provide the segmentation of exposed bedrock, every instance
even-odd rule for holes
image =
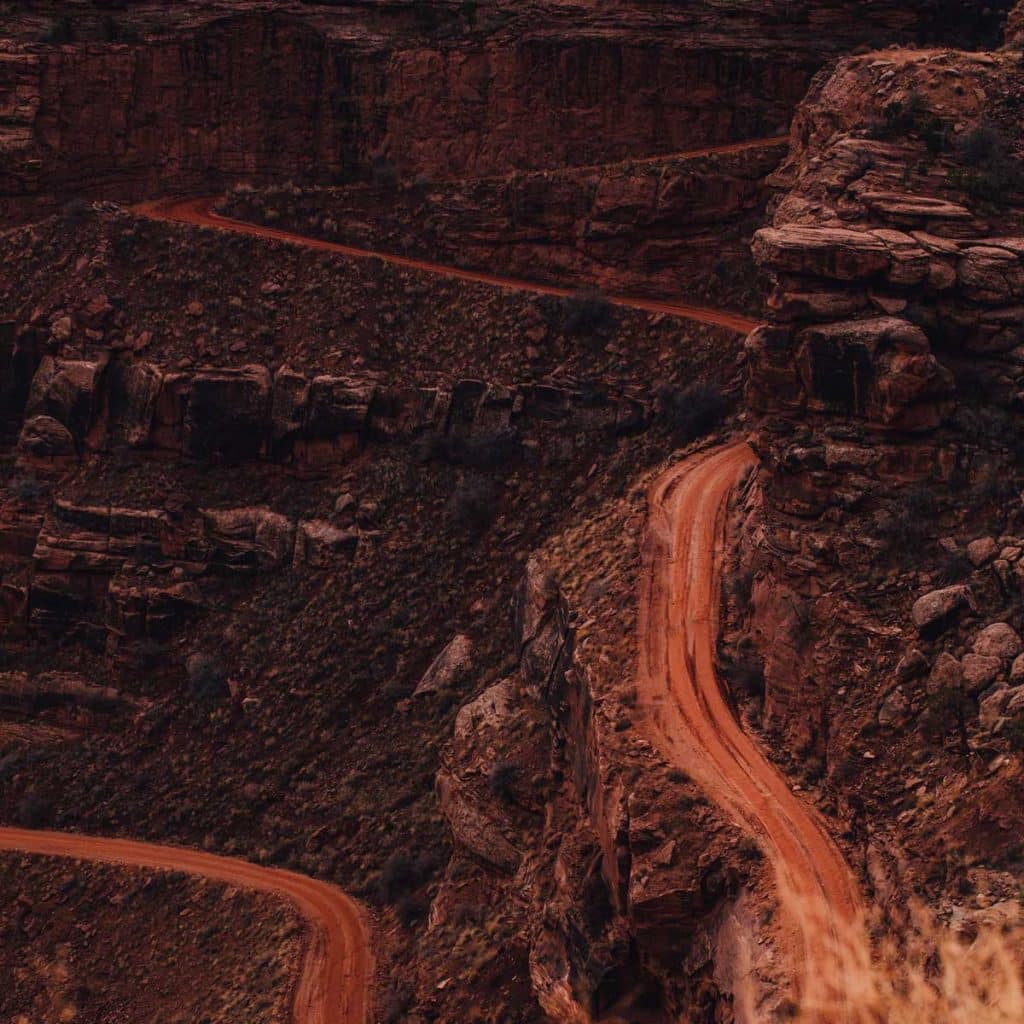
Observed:
[[[761,309],[764,288],[750,257],[749,238],[762,221],[769,190],[763,181],[786,152],[783,144],[752,147],[741,152],[689,158],[681,157],[535,172],[457,182],[362,185],[325,189],[302,189],[291,184],[259,191],[244,187],[230,193],[219,209],[228,216],[285,228],[300,234],[519,277],[577,286],[589,283],[609,292],[665,296],[700,295],[724,307]]]
[[[432,444],[460,448],[465,459],[484,458],[486,445],[533,444],[551,430],[574,433],[627,432],[641,426],[649,414],[649,400],[640,394],[535,383],[509,385],[466,378],[444,386],[389,385],[374,375],[307,375],[283,365],[273,375],[265,365],[232,368],[204,367],[191,371],[173,371],[127,356],[104,352],[91,359],[69,360],[45,356],[31,380],[17,447],[22,464],[38,469],[61,468],[87,454],[125,445],[140,451],[173,453],[194,459],[233,462],[260,460],[324,467],[346,462],[369,444],[420,442],[429,458]]]
[[[546,25],[528,10],[481,12],[474,27],[412,26],[376,19],[371,8],[355,7],[326,19],[292,4],[225,17],[211,4],[191,18],[148,10],[121,16],[123,42],[101,43],[89,32],[63,46],[28,42],[46,21],[29,17],[0,55],[0,208],[7,217],[24,217],[73,195],[134,198],[185,191],[214,190],[241,178],[334,180],[366,171],[378,157],[411,177],[424,173],[440,178],[604,161],[776,133],[785,125],[830,44],[837,52],[875,38],[920,37],[936,20],[935,3],[922,1],[911,6],[879,2],[851,17],[849,4],[726,4],[732,32],[721,32],[722,4],[708,4],[678,14],[660,9],[620,19],[615,8],[566,25],[557,18]],[[937,31],[956,35],[956,25],[940,17]],[[987,5],[997,18],[1004,4]]]
[[[596,693],[585,658],[575,648],[575,618],[554,580],[538,558],[531,559],[517,593],[512,619],[518,671],[461,709],[438,782],[438,792],[457,847],[493,870],[494,883],[528,903],[531,979],[536,998],[552,1020],[588,1021],[606,1013],[642,1013],[645,1020],[677,1020],[680,1014],[708,1013],[723,997],[716,984],[720,946],[730,940],[725,920],[753,866],[743,858],[739,837],[689,781],[672,776],[646,742],[615,727],[614,700]],[[553,786],[532,827],[524,829],[495,785],[494,764],[522,764],[540,736]],[[532,719],[544,725],[543,730],[523,728]],[[434,907],[439,914],[446,898],[443,889]]]
[[[1010,110],[1021,88],[1016,55],[908,50],[847,58],[817,79],[794,121],[790,156],[773,178],[782,189],[770,224],[755,235],[753,256],[774,277],[769,324],[748,337],[748,401],[760,417],[756,440],[762,462],[759,505],[748,518],[746,576],[752,575],[750,624],[764,656],[765,725],[785,732],[797,749],[838,760],[845,756],[831,733],[829,704],[860,684],[835,682],[829,651],[840,646],[836,615],[867,622],[871,614],[825,579],[894,581],[907,566],[906,596],[916,598],[938,574],[932,551],[956,554],[956,541],[947,537],[939,548],[939,517],[946,495],[974,490],[979,508],[987,510],[984,487],[1014,477],[1024,372],[1021,326],[1024,304],[1024,228],[1020,174],[1014,170],[1015,117]],[[875,614],[896,614],[894,596],[863,599]],[[897,626],[876,624],[878,637],[899,635]],[[909,600],[902,620],[910,627]]]

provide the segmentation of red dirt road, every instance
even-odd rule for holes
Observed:
[[[365,1024],[370,1018],[369,986],[372,978],[373,963],[367,927],[357,905],[339,889],[311,878],[283,870],[264,868],[244,861],[181,848],[124,840],[89,837],[70,833],[40,832],[0,827],[0,850],[81,859],[129,866],[180,871],[282,897],[293,903],[306,922],[309,935],[300,976],[293,999],[293,1024]]]
[[[649,520],[644,552],[645,570],[641,596],[639,689],[651,738],[667,759],[691,774],[738,824],[757,838],[774,869],[794,949],[783,952],[797,963],[800,995],[813,1020],[840,1021],[847,1019],[849,995],[855,990],[849,944],[855,942],[862,905],[854,876],[817,813],[804,804],[736,720],[716,676],[715,662],[720,592],[719,580],[729,495],[745,470],[756,462],[748,445],[738,444],[696,456],[664,472],[648,491]]]
[[[470,270],[413,258],[330,242],[223,216],[214,211],[219,196],[187,199],[161,199],[140,204],[133,208],[136,214],[156,220],[200,226],[279,241],[319,251],[333,253],[359,259],[377,259],[390,264],[454,279],[486,284],[505,289],[564,297],[571,295],[572,289]],[[746,334],[760,326],[760,321],[744,315],[680,302],[631,296],[615,295],[607,297],[615,305],[674,316]],[[780,144],[785,138],[772,138],[713,147],[636,161],[640,163],[673,158],[695,158],[714,155],[724,155]]]

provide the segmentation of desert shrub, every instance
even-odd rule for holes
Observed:
[[[515,786],[520,774],[518,767],[509,761],[497,761],[491,767],[488,774],[488,786],[492,793],[501,798],[507,800],[511,799]]]
[[[416,896],[407,896],[400,899],[396,906],[397,917],[404,927],[408,928],[424,918],[428,908],[426,901]]]
[[[399,1024],[407,1019],[415,1001],[415,994],[411,985],[406,982],[391,982],[381,1000],[380,1014],[383,1024]]]
[[[16,808],[16,818],[19,825],[25,828],[40,829],[52,824],[54,815],[54,809],[51,802],[41,794],[33,791],[25,795],[18,804]]]
[[[1001,731],[1001,735],[1007,740],[1011,749],[1017,752],[1024,751],[1024,714],[1019,714],[1005,722]]]
[[[763,860],[764,856],[763,852],[756,840],[749,836],[742,838],[737,846],[737,852],[741,859],[748,862],[757,863]]]
[[[609,330],[615,326],[617,318],[613,305],[603,293],[596,289],[589,288],[580,290],[569,296],[563,297],[560,304],[561,328],[565,334],[573,336],[591,336],[601,331]]]
[[[81,223],[91,218],[95,212],[92,206],[87,200],[82,197],[74,197],[64,204],[61,211],[63,217],[73,223]]]
[[[10,493],[19,500],[28,502],[37,500],[50,492],[52,484],[31,476],[17,477],[11,480],[8,486]]]
[[[678,443],[685,444],[705,435],[722,423],[729,409],[729,403],[719,387],[714,383],[697,382],[683,389],[663,388],[658,393],[661,420]]]
[[[1005,205],[1013,193],[1024,187],[1024,168],[1012,152],[1009,143],[1000,131],[991,125],[982,124],[964,134],[958,142],[957,153],[961,166],[949,171],[949,183],[976,199],[998,205]]]
[[[399,174],[395,165],[385,157],[376,157],[373,162],[371,169],[371,179],[374,186],[387,190],[396,190],[399,184]]]
[[[879,524],[882,537],[892,549],[906,555],[916,554],[926,540],[933,520],[937,512],[937,502],[931,491],[924,487],[911,487],[903,491],[890,505],[887,517]]]
[[[136,642],[133,649],[134,660],[137,667],[145,671],[150,671],[167,664],[170,656],[170,650],[167,644],[150,637],[145,637]]]
[[[396,851],[389,856],[381,871],[376,885],[378,896],[382,902],[390,902],[410,889],[415,885],[415,877],[412,859],[408,855]]]
[[[450,521],[457,527],[475,534],[480,533],[487,528],[495,516],[500,496],[498,489],[493,482],[482,478],[471,478],[463,481],[453,493],[448,503],[447,513]]]
[[[141,35],[134,26],[119,20],[111,15],[107,15],[103,19],[101,26],[101,34],[104,41],[113,43],[132,44],[141,42]]]
[[[521,454],[521,446],[512,431],[498,431],[488,435],[469,438],[451,437],[435,432],[421,435],[414,444],[414,456],[418,462],[442,461],[454,465],[478,469],[498,469]]]
[[[921,722],[925,735],[935,741],[942,741],[952,731],[956,732],[961,752],[966,756],[971,752],[968,743],[967,721],[976,709],[970,696],[961,687],[947,686],[941,688],[929,697]]]
[[[73,22],[69,15],[54,17],[39,38],[40,42],[52,45],[62,45],[74,42],[76,38]]]
[[[963,553],[957,552],[943,552],[935,569],[936,582],[941,586],[948,586],[956,583],[970,575],[973,569],[973,565]]]
[[[731,655],[724,659],[723,671],[728,681],[731,692],[738,696],[757,698],[763,696],[765,688],[764,669],[764,660],[750,639],[746,639],[739,644]]]
[[[227,672],[222,662],[216,656],[206,653],[195,653],[188,658],[186,665],[191,696],[197,703],[209,705],[219,703],[228,698]]]
[[[440,864],[440,858],[436,851],[426,849],[414,858],[400,851],[396,851],[390,854],[379,874],[374,885],[375,894],[381,903],[395,903],[429,880],[436,872]]]
[[[912,91],[902,100],[895,100],[885,106],[881,117],[869,127],[869,136],[882,141],[899,141],[915,134],[922,140],[931,155],[936,156],[948,147],[948,136],[946,124],[937,116],[928,110],[925,98],[918,92]]]
[[[882,117],[871,125],[870,133],[873,138],[889,141],[904,138],[917,129],[920,119],[925,116],[927,107],[924,97],[916,91],[912,91],[904,99],[891,101],[883,108]]]

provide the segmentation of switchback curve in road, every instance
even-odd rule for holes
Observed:
[[[649,519],[644,548],[644,570],[640,606],[640,650],[638,686],[651,739],[669,761],[688,771],[739,824],[758,839],[774,870],[790,936],[797,948],[783,951],[795,959],[801,1000],[815,1021],[843,1021],[849,1018],[851,995],[858,985],[852,970],[861,950],[849,947],[859,941],[862,904],[855,877],[817,812],[803,803],[735,717],[716,675],[721,560],[725,541],[728,499],[739,479],[756,461],[747,444],[735,444],[697,455],[668,469],[655,480],[648,493]]]
[[[375,259],[394,265],[453,279],[486,284],[505,289],[563,297],[571,296],[573,289],[457,267],[425,260],[327,241],[224,216],[214,210],[219,197],[165,198],[139,204],[132,209],[137,215],[161,221],[207,227],[290,244],[313,250],[338,254],[357,259]],[[676,301],[612,294],[608,299],[614,305],[673,316],[746,334],[761,326],[761,321],[738,313]],[[730,154],[779,144],[786,140],[780,137],[727,144],[658,157],[639,159],[638,163],[674,158],[678,159]]]
[[[0,850],[101,862],[132,867],[178,871],[282,897],[292,903],[305,920],[309,934],[293,1002],[293,1024],[367,1024],[370,1018],[370,987],[373,965],[367,925],[358,906],[338,888],[306,876],[193,850],[134,841],[0,827]]]

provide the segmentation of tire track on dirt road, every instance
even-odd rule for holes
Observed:
[[[262,867],[239,859],[223,857],[188,849],[121,839],[112,839],[68,833],[46,832],[0,827],[0,850],[93,861],[130,867],[178,871],[281,897],[293,905],[305,921],[308,935],[300,973],[293,998],[293,1024],[367,1024],[370,1020],[370,988],[373,972],[373,960],[365,917],[355,902],[334,886],[290,871]]]
[[[740,726],[715,674],[721,567],[729,496],[744,473],[755,464],[754,453],[743,443],[695,455],[661,474],[648,491],[649,520],[644,549],[644,581],[641,595],[639,687],[652,740],[668,760],[689,772],[718,804],[758,840],[774,870],[793,948],[782,951],[796,963],[798,988],[805,1007],[814,1008],[809,1019],[833,1022],[849,1019],[849,997],[854,986],[846,944],[856,940],[863,908],[855,877],[817,812],[795,796],[784,777]]]

